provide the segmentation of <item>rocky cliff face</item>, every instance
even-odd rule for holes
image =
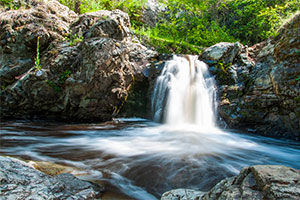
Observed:
[[[269,199],[279,199],[294,200],[299,199],[300,193],[300,171],[295,169],[282,166],[270,165],[257,165],[255,166],[247,167],[240,171],[240,175],[225,179],[220,182],[208,192],[204,192],[185,189],[179,189],[170,191],[163,194],[161,200],[186,200],[190,199],[207,200],[215,200],[238,199],[254,199],[258,200]]]
[[[224,121],[232,128],[245,128],[249,131],[270,136],[292,138],[290,139],[300,140],[300,100],[300,83],[299,79],[300,73],[300,57],[299,53],[300,41],[299,35],[300,27],[300,14],[298,13],[280,29],[278,36],[265,42],[249,47],[244,46],[239,43],[219,43],[205,50],[200,57],[210,65],[210,70],[216,77],[219,89],[219,114]]]
[[[119,112],[120,108],[126,100],[132,83],[143,79],[143,70],[151,58],[155,57],[156,53],[148,49],[132,39],[129,18],[127,14],[119,10],[111,11],[99,11],[78,16],[67,8],[54,0],[42,1],[24,1],[25,6],[17,10],[6,10],[0,14],[0,80],[0,94],[1,102],[0,111],[2,117],[30,117],[61,118],[71,120],[108,120]],[[37,40],[38,36],[40,45],[39,49],[41,69],[37,69],[34,64],[37,53]]]

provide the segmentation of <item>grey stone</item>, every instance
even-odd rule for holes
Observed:
[[[216,62],[221,61],[225,64],[232,63],[239,52],[240,53],[243,47],[242,44],[238,43],[234,43],[220,42],[222,43],[218,43],[206,49],[205,50],[201,55],[201,59],[205,60],[216,61]]]
[[[205,200],[216,200],[239,199],[253,199],[260,200],[269,199],[273,200],[286,199],[294,200],[299,199],[300,195],[300,171],[295,169],[283,166],[271,165],[257,165],[242,169],[239,175],[229,178],[224,179],[211,189],[210,191],[206,192],[197,191],[184,189],[172,190],[163,194],[160,200],[173,200],[177,199],[184,200],[182,199],[190,200],[194,199]]]
[[[131,33],[131,29],[129,16],[125,13],[119,10],[107,11],[109,10],[101,10],[94,12],[90,13],[86,13],[80,16],[78,20],[71,24],[72,33],[77,34],[85,37],[83,38],[104,37],[113,38],[118,40],[122,40],[125,38],[130,40]]]
[[[154,27],[160,18],[159,19],[160,14],[167,10],[167,7],[162,3],[157,0],[147,0],[146,6],[142,11],[142,19],[143,23],[144,23],[148,26]]]
[[[166,192],[162,195],[161,200],[194,200],[199,199],[203,196],[204,192],[198,191],[187,189],[176,189],[174,190],[173,190]]]
[[[76,200],[89,199],[101,199],[101,195],[105,189],[101,186],[85,181],[81,180],[70,174],[62,174],[55,176],[50,176],[43,173],[35,169],[29,164],[17,159],[6,157],[0,156],[0,181],[1,185],[0,189],[1,199],[20,199],[18,200],[33,199],[45,200],[54,199],[72,199]]]

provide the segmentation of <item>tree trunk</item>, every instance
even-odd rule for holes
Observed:
[[[76,0],[75,3],[75,8],[74,9],[75,13],[80,14],[80,10],[81,0]]]

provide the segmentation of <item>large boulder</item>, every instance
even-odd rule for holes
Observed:
[[[16,77],[17,77],[25,73],[34,66],[34,59],[37,46],[37,38],[40,37],[40,47],[41,51],[47,48],[50,43],[60,41],[69,34],[69,24],[73,18],[76,18],[76,14],[54,0],[49,0],[46,4],[34,0],[26,2],[28,3],[23,2],[25,7],[18,10],[7,10],[0,13],[0,18],[1,20],[0,27],[0,86],[3,90],[8,85],[16,81]]]
[[[90,13],[86,13],[78,17],[80,18],[71,25],[72,32],[85,37],[83,38],[104,37],[112,38],[118,40],[122,40],[126,38],[130,40],[131,33],[131,29],[129,16],[125,13],[119,10],[107,11],[109,10],[100,10],[95,12]]]
[[[186,189],[179,189],[170,191],[163,194],[161,200],[188,200],[192,199],[205,200],[246,199],[254,199],[259,200],[268,199],[295,200],[300,198],[300,171],[292,168],[274,165],[257,165],[242,169],[239,175],[225,179],[220,182],[208,192],[204,192]]]
[[[66,7],[61,5],[56,0],[35,3],[29,8],[23,8],[19,10],[7,11],[0,14],[1,23],[0,30],[1,39],[0,52],[0,83],[1,87],[0,96],[1,100],[0,113],[1,117],[15,117],[26,118],[37,117],[72,120],[93,120],[104,121],[110,119],[117,114],[125,103],[132,84],[145,79],[143,71],[152,58],[156,56],[156,52],[148,49],[132,39],[129,18],[127,14],[119,10],[111,11],[99,11],[78,16]],[[40,44],[39,52],[42,69],[37,69],[34,64],[37,52],[37,40],[38,36]]]
[[[28,199],[52,200],[55,199],[72,199],[76,200],[89,199],[100,199],[104,189],[103,187],[86,181],[81,180],[70,174],[65,173],[54,176],[50,176],[39,171],[35,169],[29,164],[23,161],[17,159],[6,157],[0,156],[0,169],[1,195],[0,199],[21,199],[19,200]]]
[[[300,140],[300,103],[299,99],[300,95],[300,83],[299,79],[300,73],[300,58],[299,54],[300,40],[299,36],[300,22],[300,14],[298,13],[280,29],[278,36],[267,41],[250,47],[244,46],[238,43],[219,43],[205,50],[200,57],[209,64],[211,73],[215,75],[219,90],[219,114],[229,127],[234,128],[243,128],[252,132],[269,136],[280,137],[284,137],[296,140]]]

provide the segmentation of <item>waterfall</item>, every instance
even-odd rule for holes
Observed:
[[[204,62],[198,60],[198,56],[183,56],[185,57],[174,56],[172,60],[168,61],[156,81],[152,98],[152,105],[153,117],[155,121],[165,123],[170,125],[191,124],[197,125],[206,128],[213,128],[215,124],[216,92],[216,88],[214,78],[209,74],[208,67]]]

